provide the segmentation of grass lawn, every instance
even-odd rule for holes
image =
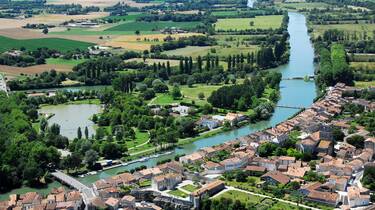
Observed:
[[[73,28],[73,29],[62,31],[51,32],[48,34],[61,35],[84,35],[101,36],[120,35],[133,35],[135,34],[134,32],[136,31],[115,31],[103,30],[105,31],[97,30],[93,30],[81,28]],[[158,31],[142,31],[141,34],[156,34],[161,33]]]
[[[46,64],[59,64],[66,65],[72,67],[73,67],[86,61],[88,59],[71,59],[69,60],[61,58],[50,58],[46,59]]]
[[[157,94],[156,98],[153,100],[152,100],[151,104],[162,105],[168,105],[174,103],[179,103],[183,100],[174,100],[172,96],[168,93],[165,93],[161,94]]]
[[[197,186],[191,184],[187,184],[189,185],[186,185],[182,187],[181,188],[187,191],[192,192],[193,192],[199,189]]]
[[[251,203],[256,204],[260,202],[261,201],[261,197],[252,195],[242,192],[234,190],[230,190],[226,192],[214,198],[214,199],[218,199],[218,200],[222,198],[222,197],[227,198],[229,198],[233,200],[238,200],[242,202],[243,203]]]
[[[139,181],[139,186],[142,187],[146,187],[151,186],[151,180],[145,180],[140,182]]]
[[[174,196],[175,196],[184,198],[188,196],[187,194],[177,189],[176,190],[172,190],[167,193]]]
[[[363,88],[374,87],[375,87],[375,81],[363,82],[365,81],[356,81],[355,83],[355,87]]]
[[[92,104],[99,105],[101,104],[99,99],[86,99],[84,100],[70,101],[65,104],[73,104],[77,105],[84,104]]]
[[[35,50],[38,48],[45,47],[51,49],[60,50],[58,51],[64,52],[71,51],[77,49],[86,50],[86,49],[95,44],[91,43],[78,41],[69,40],[67,39],[53,38],[33,39],[19,40],[10,38],[2,36],[0,36],[0,52],[2,52],[13,49],[21,49],[19,48],[24,47],[28,50]]]
[[[367,36],[369,37],[373,37],[373,32],[375,29],[375,24],[367,24],[361,23],[359,24],[339,24],[319,25],[314,25],[312,26],[313,30],[313,33],[314,37],[318,37],[318,36],[323,34],[326,30],[331,29],[336,29],[351,33],[352,34],[357,33],[357,37],[358,35],[360,38],[360,33],[367,32]]]
[[[136,139],[132,141],[127,141],[126,144],[128,148],[131,148],[144,143],[148,141],[149,137],[149,136],[148,132],[142,132],[137,129],[134,129],[135,133],[135,135]],[[134,152],[132,149],[131,152]]]
[[[153,22],[128,22],[121,24],[118,25],[105,30],[106,31],[130,31],[134,32],[137,30],[142,31],[140,32],[147,31],[158,31],[165,28],[170,27],[175,27],[183,29],[188,29],[195,28],[198,24],[199,26],[200,22],[182,22],[162,21],[157,21]]]
[[[271,15],[269,16],[257,16],[254,18],[236,18],[218,19],[218,22],[214,25],[216,25],[216,30],[237,30],[256,29],[267,29],[271,28],[276,29],[280,27],[281,27],[282,20],[283,16],[281,15]],[[254,21],[254,25],[250,27],[250,21]]]
[[[203,100],[204,102],[212,93],[212,92],[218,89],[224,85],[206,85],[196,84],[191,88],[185,85],[184,86],[180,86],[181,92],[184,96],[190,99],[197,101],[203,101],[198,98],[199,93],[203,93],[205,97]]]

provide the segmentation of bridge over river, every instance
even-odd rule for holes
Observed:
[[[56,172],[51,173],[54,177],[67,185],[81,192],[82,197],[87,209],[88,205],[90,204],[92,199],[96,196],[94,189],[87,186],[83,184],[74,178],[62,172],[57,170]]]

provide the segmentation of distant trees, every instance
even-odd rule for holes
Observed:
[[[320,50],[320,66],[318,78],[318,84],[321,86],[332,86],[339,82],[344,83],[348,85],[353,85],[353,73],[348,64],[346,58],[346,53],[342,44],[333,44],[331,47],[331,51],[323,47]]]

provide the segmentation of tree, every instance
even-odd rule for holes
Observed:
[[[363,136],[358,135],[354,135],[348,138],[347,139],[347,143],[348,143],[354,146],[359,149],[363,149],[364,147],[364,142],[365,140]]]
[[[140,31],[138,30],[136,30],[135,33],[138,37],[140,35]]]
[[[74,170],[80,167],[82,162],[81,156],[77,153],[71,153],[73,154],[69,155],[62,159],[62,164],[68,171],[69,174],[69,169],[73,169]]]
[[[85,129],[84,134],[85,132],[85,138],[88,139],[89,135],[88,127],[86,125]],[[96,115],[95,114],[95,116],[96,116]]]
[[[180,89],[178,85],[174,85],[173,89],[172,90],[172,94],[171,94],[174,100],[181,98],[182,95]]]
[[[271,156],[274,151],[278,148],[277,144],[269,142],[262,144],[258,147],[258,150],[257,150],[260,157],[266,157]]]
[[[343,141],[343,140],[345,136],[345,135],[341,130],[341,129],[334,127],[332,131],[333,140],[337,142],[338,141]]]
[[[82,132],[80,127],[78,127],[77,134],[77,138],[80,139],[82,138]]]
[[[37,109],[33,108],[30,108],[27,112],[27,114],[29,117],[33,122],[38,119],[38,113]]]
[[[49,132],[54,135],[56,135],[54,136],[60,135],[60,125],[59,125],[55,123],[53,124],[52,125],[49,129]]]
[[[85,153],[84,162],[87,164],[88,168],[93,168],[94,164],[95,164],[99,157],[97,152],[94,150],[91,149],[89,150]]]
[[[249,23],[251,27],[254,26],[254,21],[250,21],[250,23]]]
[[[45,132],[48,127],[48,121],[44,118],[43,117],[40,121],[40,130],[43,132]]]
[[[201,100],[203,100],[205,97],[204,93],[202,92],[201,91],[198,95],[198,98]]]
[[[48,28],[46,27],[45,27],[42,32],[44,34],[48,34],[49,32]]]

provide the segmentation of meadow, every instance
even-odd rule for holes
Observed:
[[[321,2],[302,2],[300,3],[279,3],[275,5],[279,7],[279,8],[295,10],[308,9],[323,9],[329,7],[329,5],[325,3]]]
[[[157,31],[166,28],[170,27],[174,27],[182,29],[189,29],[194,28],[200,24],[200,22],[182,22],[162,21],[157,21],[153,22],[126,22],[110,28],[105,30],[106,31],[132,31],[133,33],[137,30],[142,31],[140,32],[147,31]]]
[[[369,24],[361,23],[359,24],[339,24],[319,25],[314,25],[312,26],[313,30],[313,34],[315,38],[316,37],[323,35],[324,32],[330,29],[336,29],[351,33],[352,34],[357,33],[358,38],[362,38],[360,37],[361,35],[360,34],[364,32],[367,32],[367,36],[370,38],[374,37],[373,32],[374,30],[375,32],[375,24]]]
[[[282,19],[283,16],[279,15],[272,15],[268,16],[257,16],[254,18],[236,18],[218,19],[218,21],[215,25],[215,29],[218,30],[236,30],[257,29],[271,29],[269,28],[276,29],[280,27],[281,27]],[[253,23],[251,27],[250,22],[254,22]]]
[[[86,50],[86,49],[94,44],[92,43],[76,41],[66,39],[54,38],[31,39],[22,40],[12,39],[7,37],[1,36],[0,37],[0,52],[3,52],[14,49],[19,49],[22,47],[26,48],[28,50],[35,50],[38,48],[45,47],[50,49],[54,49],[59,51],[64,52],[72,51],[76,49]]]

